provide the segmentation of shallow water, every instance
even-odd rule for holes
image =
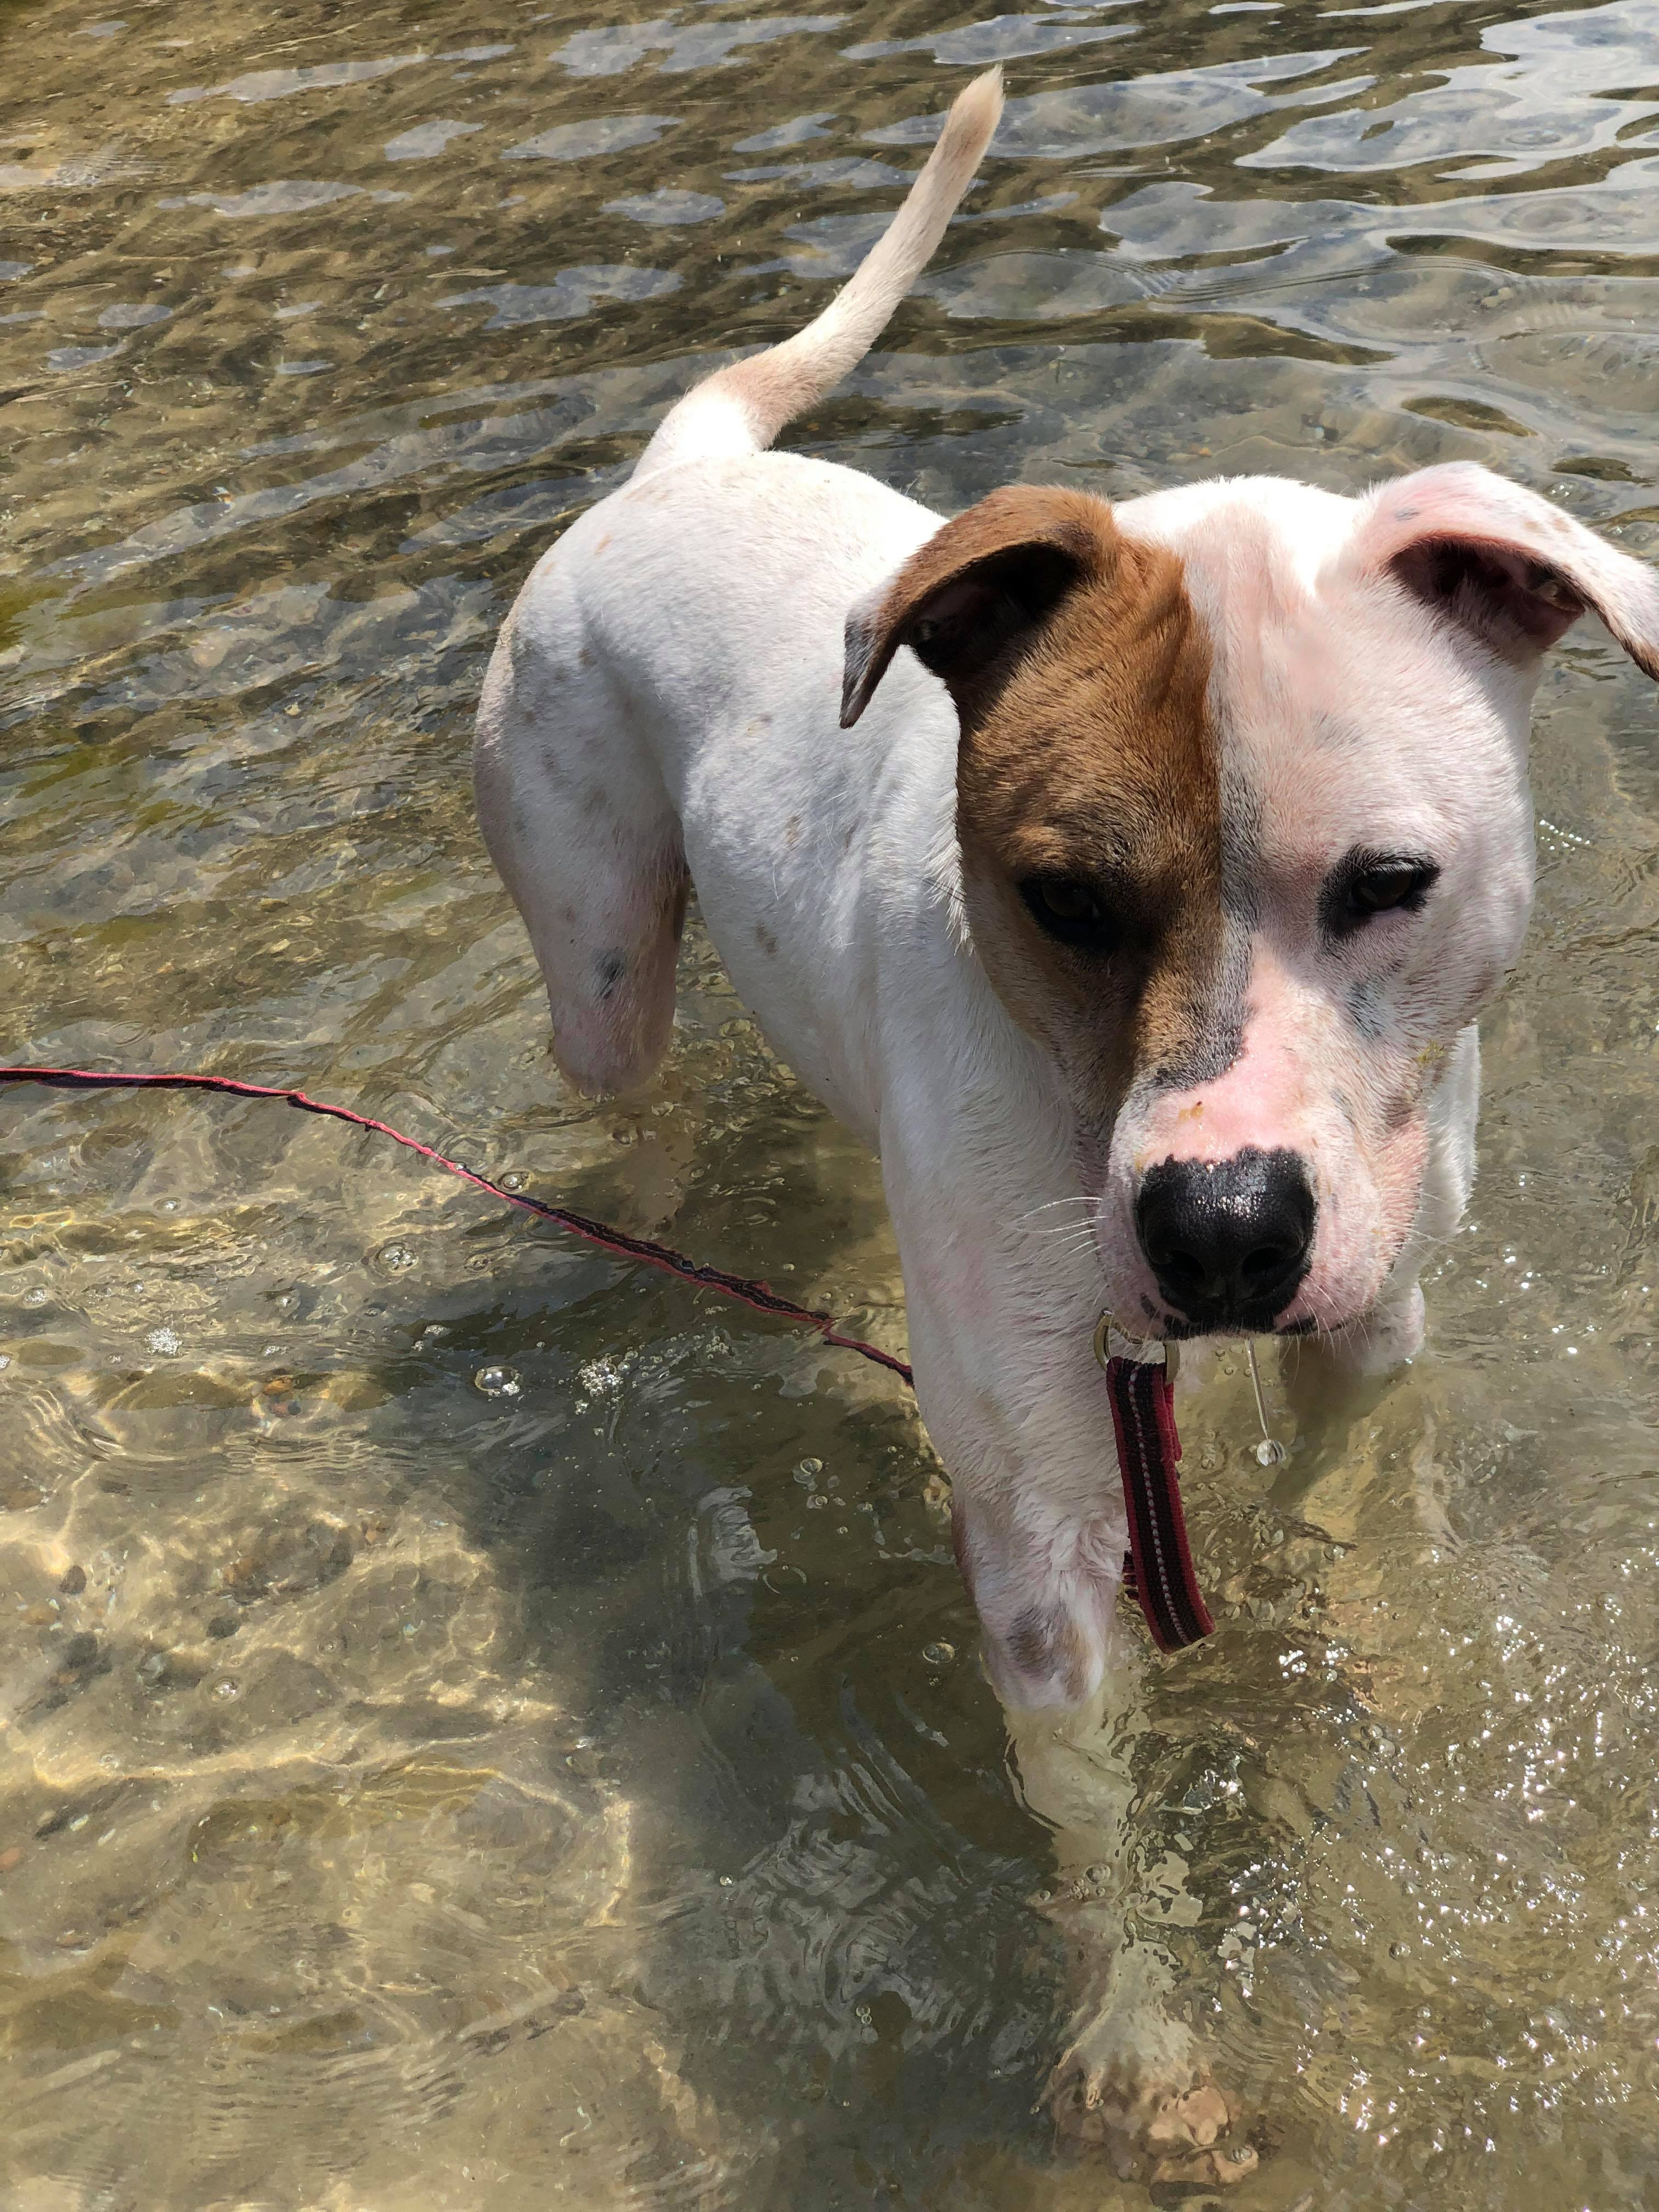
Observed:
[[[1280,470],[1346,491],[1396,468],[1473,455],[1657,553],[1651,410],[1659,348],[1659,79],[1650,0],[1580,8],[1053,5],[966,25],[928,7],[760,18],[724,4],[594,23],[571,10],[131,5],[121,20],[69,2],[6,6],[0,369],[8,430],[0,570],[5,1056],[231,1073],[349,1101],[532,1188],[769,1278],[901,1346],[896,1267],[872,1166],[768,1057],[694,928],[672,1064],[642,1101],[595,1109],[560,1088],[532,958],[471,818],[468,726],[494,625],[558,526],[614,483],[706,358],[795,328],[877,233],[963,73],[1001,56],[1012,100],[984,179],[882,351],[793,437],[950,508],[1014,476],[1125,493],[1224,470]],[[890,1379],[769,1323],[568,1244],[374,1140],[258,1104],[14,1091],[0,1101],[5,1269],[0,1279],[0,2201],[27,2211],[545,2205],[1106,2207],[1147,2199],[1056,2148],[1035,2105],[1066,2008],[1044,1893],[1053,1850],[1011,1774],[912,1407]],[[1243,1376],[1223,1377],[1188,1425],[1188,1502],[1222,1632],[1179,1662],[1148,1658],[1113,1747],[1137,1789],[1120,1873],[1266,2154],[1239,2212],[1659,2203],[1659,1845],[1653,1604],[1659,766],[1650,693],[1598,631],[1557,656],[1537,715],[1541,901],[1525,961],[1487,1024],[1482,1175],[1470,1225],[1431,1279],[1431,1353],[1390,1384],[1335,1409],[1273,1377],[1290,1463],[1255,1465]]]

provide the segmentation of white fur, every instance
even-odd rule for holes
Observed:
[[[848,469],[756,449],[779,391],[765,356],[725,372],[670,416],[639,476],[580,518],[538,565],[502,629],[479,710],[476,785],[486,840],[525,916],[548,981],[558,1055],[579,1081],[605,1088],[648,1074],[672,1015],[674,889],[688,870],[732,981],[782,1058],[878,1152],[901,1251],[920,1409],[954,1480],[961,1546],[1000,1692],[1028,1711],[1078,1697],[1076,1674],[1017,1664],[1009,1638],[1035,1617],[1081,1641],[1089,1696],[1105,1669],[1125,1533],[1109,1415],[1090,1338],[1103,1304],[1133,1315],[1147,1276],[1130,1218],[1136,1170],[1148,1161],[1291,1144],[1315,1164],[1321,1224],[1313,1267],[1291,1318],[1310,1313],[1357,1364],[1388,1364],[1417,1348],[1423,1255],[1455,1225],[1471,1181],[1479,1061],[1473,1018],[1516,954],[1533,880],[1525,751],[1532,674],[1419,605],[1381,567],[1410,527],[1405,486],[1357,501],[1265,478],[1156,494],[1116,510],[1121,529],[1178,551],[1211,641],[1226,786],[1258,822],[1258,901],[1244,1054],[1219,1080],[1191,1094],[1130,1094],[1098,1188],[1084,1188],[1061,1075],[996,997],[966,934],[955,827],[956,718],[944,688],[902,652],[853,731],[837,726],[844,618],[937,529],[939,516]],[[1417,477],[1428,522],[1556,560],[1651,650],[1659,597],[1646,573],[1529,495],[1468,469]],[[1361,842],[1434,852],[1443,876],[1425,915],[1385,916],[1339,958],[1312,926],[1317,884],[1344,851]],[[935,169],[926,216],[883,268],[886,299],[949,214]],[[791,343],[790,390],[811,395],[845,360],[845,331],[815,366],[808,331]],[[996,118],[988,94],[949,152],[951,204]],[[1422,1101],[1404,1127],[1377,1128],[1371,1110],[1418,1070]],[[1362,1039],[1343,1009],[1361,986],[1379,1036]]]

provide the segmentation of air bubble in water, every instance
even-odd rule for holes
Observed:
[[[162,1356],[174,1356],[182,1350],[182,1340],[172,1328],[162,1326],[149,1331],[144,1340],[148,1350]]]
[[[477,1370],[473,1377],[474,1385],[482,1394],[494,1397],[514,1397],[520,1394],[522,1385],[519,1372],[507,1365],[489,1365]]]
[[[36,1286],[25,1292],[21,1302],[25,1306],[37,1307],[46,1303],[47,1293],[44,1288]]]
[[[401,1271],[416,1265],[416,1255],[411,1248],[400,1243],[392,1242],[381,1248],[377,1255],[380,1264],[392,1271]]]
[[[824,1462],[820,1459],[808,1456],[799,1462],[793,1471],[793,1479],[801,1486],[810,1489],[815,1486],[817,1477],[823,1474]]]
[[[526,1188],[528,1177],[521,1172],[514,1170],[502,1174],[498,1179],[500,1187],[506,1191],[515,1193],[521,1192]]]
[[[939,1641],[924,1647],[921,1656],[925,1663],[931,1667],[944,1666],[952,1662],[956,1656],[954,1647],[949,1642]]]

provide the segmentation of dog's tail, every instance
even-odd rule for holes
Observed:
[[[1003,108],[1001,72],[995,67],[973,80],[955,100],[935,147],[891,224],[831,303],[805,329],[769,349],[718,371],[699,384],[671,410],[658,428],[639,465],[640,474],[682,461],[752,453],[767,448],[787,422],[828,393],[870,349],[932,254],[974,177]]]

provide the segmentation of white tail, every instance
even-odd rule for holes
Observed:
[[[829,392],[867,352],[933,252],[955,209],[970,185],[1003,108],[1001,71],[994,67],[972,81],[955,100],[933,150],[890,227],[826,309],[797,334],[758,355],[720,370],[699,384],[669,412],[649,443],[636,474],[689,459],[752,453],[768,447],[787,422]]]

